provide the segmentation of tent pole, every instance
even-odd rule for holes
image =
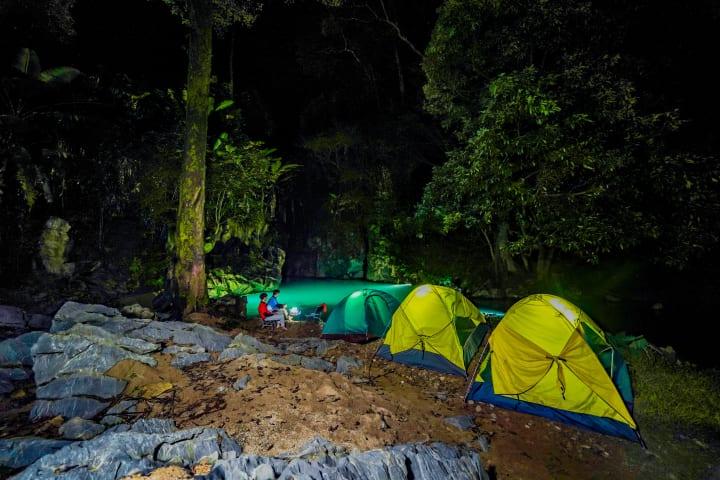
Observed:
[[[464,397],[464,402],[467,402],[467,398],[469,395],[472,384],[482,363],[488,347],[489,343],[490,330],[489,328],[485,335],[482,342],[483,346],[480,356],[472,375],[469,380],[466,389]]]

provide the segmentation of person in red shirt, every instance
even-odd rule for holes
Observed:
[[[263,322],[275,322],[277,327],[287,331],[285,324],[285,319],[284,315],[282,311],[276,311],[274,312],[269,309],[267,303],[267,293],[261,293],[260,298],[260,302],[258,306],[258,312],[260,317]]]

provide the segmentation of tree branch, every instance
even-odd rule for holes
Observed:
[[[389,16],[383,0],[380,0],[380,4],[383,12],[382,18],[370,5],[366,3],[365,6],[377,20],[386,24],[393,29],[400,40],[404,43],[417,55],[421,58],[423,58],[423,54],[415,46],[402,32],[397,23],[391,20]]]

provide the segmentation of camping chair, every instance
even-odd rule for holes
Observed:
[[[327,306],[324,303],[317,306],[315,310],[311,313],[305,314],[304,318],[306,321],[310,320],[319,322],[322,321],[323,317],[327,310]]]
[[[264,319],[260,318],[260,325],[261,329],[267,328],[270,327],[274,328],[277,326],[278,320],[274,319],[272,319],[272,320],[268,318],[263,320]]]

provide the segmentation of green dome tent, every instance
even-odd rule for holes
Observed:
[[[373,289],[363,289],[354,292],[341,300],[331,313],[322,331],[322,338],[331,339],[341,339],[353,342],[365,342],[377,338],[382,337],[390,324],[393,312],[399,307],[399,301],[392,296],[382,291]]]

